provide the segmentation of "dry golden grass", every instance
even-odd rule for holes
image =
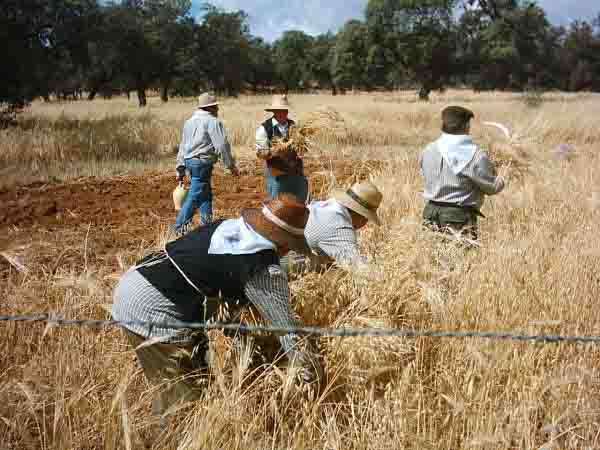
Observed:
[[[598,146],[600,142],[600,100],[597,96],[550,94],[541,108],[528,109],[515,94],[448,92],[427,104],[415,103],[412,94],[291,97],[299,117],[305,117],[319,105],[328,104],[340,113],[349,129],[345,137],[324,144],[324,149],[338,154],[386,159],[385,169],[372,177],[384,193],[383,228],[367,227],[359,237],[364,250],[385,270],[385,280],[376,283],[333,270],[323,275],[310,274],[292,283],[294,308],[307,324],[334,326],[384,326],[454,330],[505,330],[531,333],[599,334],[600,242],[598,235],[600,188]],[[600,350],[597,346],[532,344],[474,340],[394,339],[321,339],[320,349],[328,376],[328,386],[322,397],[309,401],[294,389],[284,371],[274,368],[257,371],[248,367],[248,358],[216,339],[215,344],[231,352],[217,371],[203,400],[181,412],[167,433],[157,434],[150,413],[150,392],[119,332],[4,324],[0,326],[0,440],[2,448],[85,449],[153,448],[158,449],[393,449],[585,449],[600,448]],[[422,229],[418,150],[438,134],[440,109],[451,103],[468,104],[477,114],[472,133],[491,153],[510,162],[507,191],[485,203],[481,247],[467,251]],[[105,260],[93,258],[94,229],[87,234],[78,231],[42,234],[30,250],[32,262],[45,255],[45,262],[71,242],[70,257],[58,265],[35,266],[27,276],[7,271],[0,285],[3,313],[26,313],[42,310],[77,318],[108,317],[102,306],[110,302],[112,287],[119,274]],[[54,120],[61,116],[93,120],[118,114],[133,125],[142,119],[132,103],[116,100],[58,105],[35,104],[30,112],[39,120]],[[224,102],[223,115],[239,157],[249,156],[254,130],[269,99],[245,97]],[[158,147],[175,142],[178,130],[194,103],[151,104],[149,110]],[[151,230],[149,236],[140,237],[138,250],[125,250],[118,255],[123,269],[163,237],[163,230]],[[40,139],[39,130],[3,131],[0,152],[7,152],[16,143],[24,154],[29,151],[20,139]],[[515,138],[509,143],[497,131],[479,125],[483,119],[508,124]],[[558,158],[554,151],[563,142],[575,148],[568,158]]]

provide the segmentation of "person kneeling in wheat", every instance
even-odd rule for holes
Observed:
[[[214,321],[221,303],[228,304],[233,309],[243,305],[252,305],[259,313],[266,325],[287,328],[297,326],[290,304],[290,295],[287,276],[280,266],[280,258],[291,250],[302,251],[307,246],[303,233],[309,216],[309,210],[292,195],[282,194],[259,209],[244,209],[240,218],[221,221],[197,228],[186,235],[166,245],[164,251],[141,260],[122,277],[115,288],[112,315],[115,320],[123,322],[124,332],[133,348],[149,382],[162,390],[154,405],[154,412],[162,416],[173,405],[198,399],[208,367],[208,339],[205,331],[194,331],[185,328],[186,324]],[[300,382],[318,386],[323,374],[317,356],[305,340],[300,343],[298,335],[288,334],[278,338],[292,367],[298,370]]]
[[[310,252],[304,255],[299,255],[293,252],[282,258],[282,265],[287,271],[292,272],[304,270],[319,270],[330,266],[335,263],[341,268],[349,272],[373,276],[377,274],[364,255],[361,255],[358,245],[356,232],[366,226],[370,222],[380,226],[380,220],[377,211],[384,197],[373,183],[367,181],[358,183],[347,189],[335,190],[326,201],[313,201],[308,206],[310,214],[305,231],[305,235]]]
[[[459,106],[449,106],[442,111],[442,136],[436,141],[428,145],[420,156],[420,169],[425,182],[424,197],[427,201],[423,214],[424,223],[437,231],[466,233],[473,239],[477,239],[477,227],[478,217],[484,217],[480,211],[486,196],[499,194],[505,187],[505,180],[496,174],[492,164],[486,153],[477,146],[469,135],[471,121],[474,117],[474,112]]]

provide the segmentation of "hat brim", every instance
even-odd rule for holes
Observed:
[[[213,106],[218,106],[219,104],[219,102],[215,102],[211,103],[203,105],[199,105],[198,108],[201,109]]]
[[[282,111],[289,111],[289,108],[287,107],[274,107],[270,108],[266,108],[265,111],[269,112]]]
[[[251,208],[242,209],[241,215],[245,222],[249,225],[259,234],[277,245],[285,246],[294,251],[305,253],[309,252],[308,245],[304,236],[295,235],[281,228],[268,220],[262,213],[261,209]]]
[[[381,222],[379,217],[375,211],[368,209],[361,205],[349,196],[345,191],[341,190],[335,190],[331,196],[332,198],[336,200],[341,204],[352,211],[366,218],[371,222],[372,222],[379,226]]]

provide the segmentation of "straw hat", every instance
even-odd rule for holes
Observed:
[[[290,194],[282,193],[270,201],[264,204],[262,209],[243,209],[241,215],[245,222],[249,225],[258,233],[267,239],[278,245],[284,245],[293,250],[299,251],[303,251],[308,247],[304,235],[304,229],[308,220],[309,212],[304,203],[300,202],[296,197]]]
[[[334,191],[332,198],[336,200],[345,207],[375,223],[380,226],[380,220],[377,214],[377,210],[381,203],[383,196],[375,185],[367,181],[368,182],[357,183],[347,190],[342,190]]]
[[[272,99],[272,105],[267,108],[265,108],[265,111],[271,112],[279,110],[289,110],[290,106],[286,95],[274,95]]]
[[[208,93],[204,93],[198,97],[198,108],[204,108],[212,106],[215,106],[219,104],[216,99],[216,97]]]

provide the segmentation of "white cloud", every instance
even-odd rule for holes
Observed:
[[[263,0],[208,0],[214,5],[229,10],[243,10],[248,14],[251,33],[255,35],[261,36],[270,41],[278,38],[284,31],[292,29],[299,29],[311,34],[319,34],[330,30],[335,32],[348,20],[355,18],[363,18],[367,0],[330,0],[326,2],[318,0],[286,0],[278,2]],[[554,23],[567,24],[572,20],[587,19],[597,16],[600,11],[598,0],[539,0],[538,3],[547,11],[549,19]],[[193,0],[195,14],[200,6],[205,0]]]

